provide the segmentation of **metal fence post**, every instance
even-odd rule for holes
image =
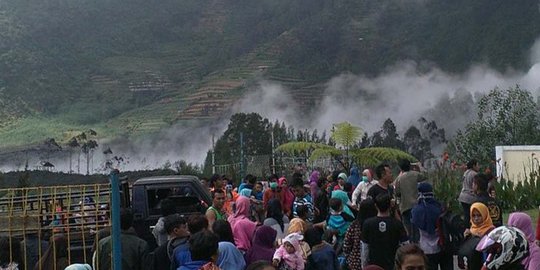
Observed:
[[[112,170],[109,177],[110,180],[112,200],[111,214],[112,222],[112,246],[113,270],[122,270],[121,240],[120,213],[120,200],[119,177],[118,178],[119,170]]]

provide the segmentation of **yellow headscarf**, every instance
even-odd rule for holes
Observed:
[[[308,226],[306,222],[303,220],[299,218],[294,218],[290,221],[288,229],[287,234],[296,233],[304,234],[304,233],[307,229]]]
[[[471,234],[481,237],[482,237],[486,234],[492,229],[494,228],[494,226],[487,207],[482,203],[475,203],[473,204],[472,204],[470,209],[470,213],[471,221],[470,219],[471,226],[470,230]],[[482,221],[479,225],[475,225],[472,220],[473,211],[476,210],[480,213],[482,217]]]

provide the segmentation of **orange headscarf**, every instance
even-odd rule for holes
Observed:
[[[293,218],[289,223],[287,234],[296,233],[304,234],[307,229],[308,226],[306,222],[303,220],[299,218]]]
[[[471,219],[470,224],[471,222],[471,226],[470,230],[471,234],[481,237],[482,237],[486,234],[492,229],[494,228],[494,226],[487,207],[482,203],[475,203],[471,205],[470,212]],[[477,211],[481,214],[482,218],[482,222],[481,223],[477,225],[473,223],[472,219],[473,211],[475,210]]]

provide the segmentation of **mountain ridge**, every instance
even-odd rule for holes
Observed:
[[[0,148],[39,143],[50,136],[65,142],[65,132],[94,128],[102,138],[145,135],[184,121],[207,121],[220,116],[260,80],[268,80],[282,84],[303,108],[312,108],[322,97],[321,85],[334,76],[343,73],[375,75],[394,63],[405,60],[430,62],[448,72],[461,72],[475,63],[484,63],[500,71],[510,68],[521,69],[527,66],[528,50],[540,32],[537,1],[520,0],[510,3],[503,1],[415,1],[407,2],[394,0],[372,1],[306,1],[264,0],[256,2],[244,0],[131,1],[127,3],[115,0],[83,1],[76,3],[64,0],[29,1],[23,2],[8,0],[0,5],[0,46],[1,52],[0,104],[7,104],[0,111]]]

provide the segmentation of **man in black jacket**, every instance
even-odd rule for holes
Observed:
[[[489,181],[486,175],[481,173],[474,176],[473,183],[473,190],[476,196],[476,202],[480,202],[487,206],[491,218],[494,226],[498,227],[503,225],[503,221],[502,212],[501,208],[496,199],[490,196],[487,190],[488,190]]]
[[[161,269],[167,270],[168,269],[177,269],[177,267],[174,263],[174,252],[179,249],[183,249],[188,250],[190,245],[188,244],[189,238],[189,233],[187,229],[186,219],[182,216],[178,214],[173,214],[165,217],[164,222],[164,226],[166,231],[168,235],[169,240],[164,244],[156,248],[151,256],[153,261],[152,265],[156,270]]]

